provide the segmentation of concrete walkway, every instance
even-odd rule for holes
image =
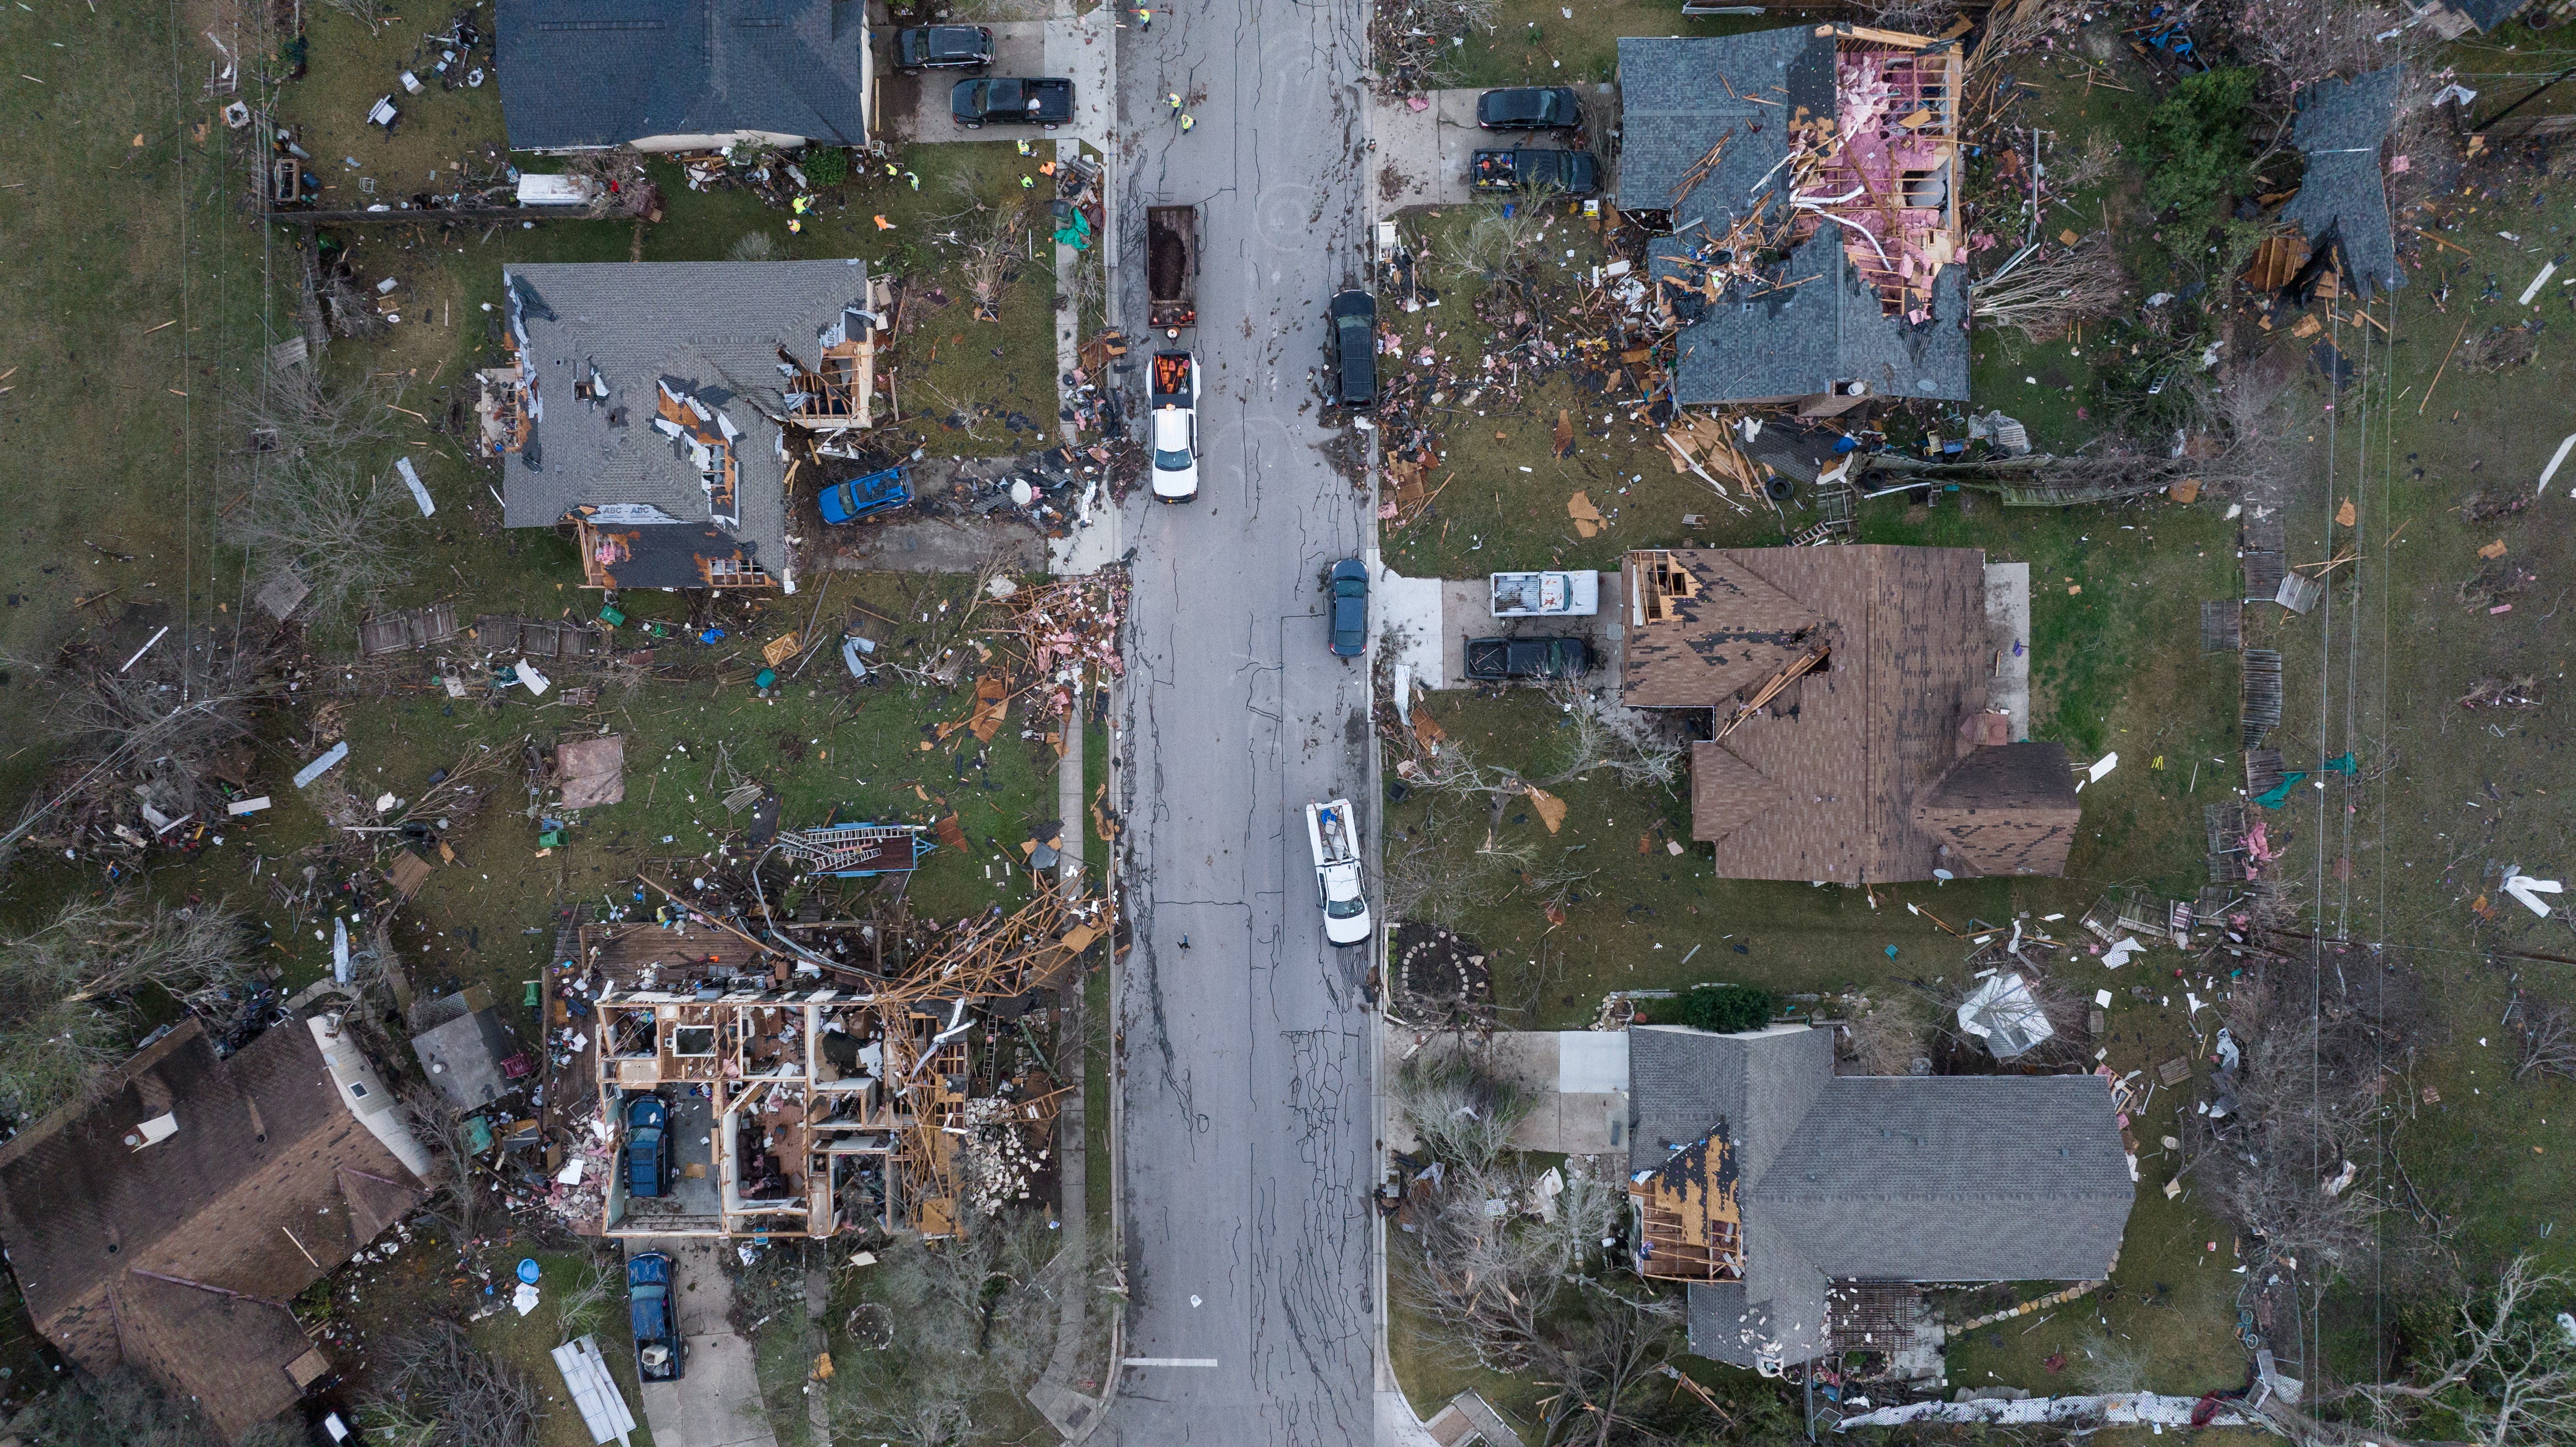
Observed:
[[[729,1247],[709,1240],[648,1238],[628,1242],[629,1255],[658,1250],[673,1257],[676,1320],[686,1344],[685,1372],[679,1382],[642,1384],[639,1394],[656,1447],[778,1447],[764,1414],[750,1343],[735,1334],[727,1320],[732,1303],[731,1282],[716,1254]]]

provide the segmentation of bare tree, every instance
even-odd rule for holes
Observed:
[[[0,1018],[0,1117],[23,1124],[63,1104],[82,1099],[100,1071],[120,1060],[133,1034],[119,1014],[85,1002],[55,1000],[19,1003]]]
[[[516,1368],[474,1347],[460,1323],[435,1319],[392,1346],[389,1363],[379,1365],[387,1393],[371,1404],[406,1441],[420,1447],[529,1447],[536,1439],[540,1401],[536,1387]]]
[[[474,1237],[483,1191],[466,1114],[431,1087],[415,1084],[402,1091],[402,1102],[435,1148],[434,1173],[440,1193],[433,1197],[428,1209],[448,1228],[450,1239],[461,1245]],[[343,1018],[355,1021],[365,1018],[362,1011]]]
[[[334,620],[408,578],[399,526],[410,500],[406,492],[378,477],[362,483],[343,465],[327,462],[282,470],[265,481],[227,525],[229,540],[245,548],[266,551],[293,564],[310,587],[309,606],[315,616]]]
[[[1534,1105],[1514,1086],[1486,1070],[1465,1047],[1429,1049],[1402,1064],[1392,1090],[1399,1110],[1430,1156],[1472,1171],[1489,1170],[1508,1147],[1509,1138]]]
[[[1844,1024],[1845,1046],[1863,1074],[1878,1076],[1911,1075],[1913,1062],[1927,1054],[1928,1036],[1924,1020],[1910,999],[1902,998],[1858,1001]]]
[[[2355,1390],[2391,1425],[2406,1426],[2428,1414],[2447,1417],[2479,1447],[2576,1443],[2576,1338],[2545,1307],[2562,1297],[2571,1280],[2564,1274],[2540,1270],[2530,1255],[2518,1255],[2499,1272],[2493,1290],[2456,1306],[2457,1321],[2447,1342],[2428,1346],[2412,1380],[2359,1387]]]
[[[231,407],[231,420],[245,444],[238,460],[261,462],[266,472],[314,458],[334,458],[393,436],[395,416],[390,406],[402,396],[400,385],[371,378],[342,386],[327,383],[310,363],[290,366],[263,365],[259,385],[239,391]]]
[[[2382,1095],[2388,1070],[2408,1057],[2422,1009],[2420,985],[2412,973],[2384,963],[2369,951],[2353,949],[2327,969],[2272,969],[2238,989],[2228,1006],[2227,1025],[2243,1057],[2233,1079],[2234,1110],[2221,1118],[2187,1117],[2191,1171],[2211,1207],[2261,1243],[2275,1261],[2320,1284],[2372,1259],[2380,1194],[2365,1172],[2382,1158],[2377,1135],[2387,1107]]]
[[[212,986],[242,985],[253,977],[244,917],[217,904],[176,909],[131,890],[101,896],[76,898],[63,905],[43,928],[0,945],[0,978],[11,979],[24,995],[81,1003],[123,996],[150,984],[181,996]]]

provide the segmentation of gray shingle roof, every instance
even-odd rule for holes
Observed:
[[[1694,221],[1721,235],[1739,218],[1780,204],[1789,121],[1802,106],[1815,116],[1833,113],[1835,40],[1804,25],[1725,37],[1620,40],[1622,143],[1618,203],[1624,210],[1670,210],[1677,235],[1652,243],[1649,269],[1656,276],[1676,275],[1694,237],[1682,235]],[[1963,266],[1945,266],[1934,284],[1930,320],[1918,327],[1885,315],[1876,294],[1850,267],[1836,227],[1825,226],[1778,269],[1777,282],[1808,280],[1755,301],[1720,301],[1681,331],[1673,397],[1682,406],[1815,396],[1841,381],[1865,381],[1878,395],[1966,400],[1969,368],[1966,275]],[[1686,174],[1723,139],[1719,164],[1675,206],[1674,195]]]
[[[1824,228],[1800,246],[1782,270],[1785,279],[1814,278],[1756,299],[1711,302],[1703,317],[1680,331],[1673,379],[1675,402],[1686,406],[1823,394],[1837,381],[1860,381],[1880,396],[1967,400],[1969,367],[1966,268],[1958,264],[1946,265],[1934,280],[1931,317],[1919,326],[1884,314],[1878,295],[1851,266],[1835,228]],[[1662,237],[1649,244],[1650,275],[1680,275],[1675,259],[1688,253],[1687,241]]]
[[[2300,223],[2313,245],[2334,237],[2363,296],[2406,283],[2396,258],[2380,154],[2391,125],[2403,68],[2395,64],[2351,80],[2329,79],[2305,90],[2294,131],[2295,142],[2306,155],[2306,172],[2298,194],[2282,209],[2282,218]]]
[[[1930,1282],[2096,1279],[2115,1257],[2135,1194],[2107,1083],[2091,1075],[1844,1078],[1828,1081],[1792,1138],[1748,1191],[1747,1217],[1758,1211],[1786,1229],[1815,1267],[1836,1278]]]
[[[786,566],[784,474],[777,417],[785,408],[777,353],[783,347],[812,366],[821,333],[868,300],[865,269],[854,260],[746,263],[579,263],[514,265],[504,271],[527,330],[527,352],[542,410],[531,445],[504,468],[505,526],[552,527],[577,505],[641,504],[695,527],[644,527],[644,535],[699,541],[711,526],[776,576]],[[737,444],[739,524],[729,528],[710,524],[709,496],[679,444],[653,429],[660,383],[665,378],[730,419],[742,434]],[[688,546],[639,553],[637,565],[687,571],[685,583],[624,567],[619,577],[631,586],[695,586]],[[606,399],[590,403],[574,396],[574,385],[594,368],[609,387]]]
[[[762,131],[851,146],[867,142],[864,8],[844,0],[498,0],[495,61],[511,148],[540,150],[609,146],[649,137]]]
[[[1716,1360],[1751,1366],[1761,1355],[1801,1361],[1826,1347],[1826,1288],[1835,1280],[1954,1282],[2100,1279],[2117,1256],[2135,1189],[2106,1081],[2093,1075],[1897,1078],[1835,1077],[1831,1031],[1814,1029],[1722,1037],[1668,1025],[1631,1027],[1631,1171],[1651,1168],[1666,1153],[1660,1144],[1723,1129],[1737,1145],[1746,1278],[1741,1284],[1695,1284],[1689,1290],[1691,1350]]]
[[[1769,204],[1776,191],[1766,184],[1757,198],[1753,188],[1774,172],[1787,153],[1788,119],[1801,104],[1819,115],[1833,108],[1833,39],[1814,37],[1812,24],[1719,38],[1625,38],[1618,41],[1622,127],[1618,203],[1623,210],[1673,210],[1673,191],[1721,136],[1726,144],[1717,167],[1685,196],[1672,221],[1678,227],[1705,217],[1721,232],[1742,209]]]

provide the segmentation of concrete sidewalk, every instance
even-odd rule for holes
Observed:
[[[642,1384],[639,1395],[657,1447],[778,1447],[765,1416],[750,1343],[735,1334],[727,1319],[733,1301],[731,1283],[717,1254],[730,1248],[727,1243],[693,1238],[647,1238],[628,1242],[629,1255],[659,1250],[673,1257],[676,1322],[686,1343],[685,1370],[678,1382]]]

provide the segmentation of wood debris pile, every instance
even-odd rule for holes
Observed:
[[[1092,576],[1067,578],[1013,592],[1001,602],[1008,619],[994,631],[1020,650],[1019,667],[1028,715],[1035,720],[1067,717],[1082,691],[1093,684],[1124,675],[1117,637],[1128,602],[1129,584],[1123,571],[1111,570]]]

